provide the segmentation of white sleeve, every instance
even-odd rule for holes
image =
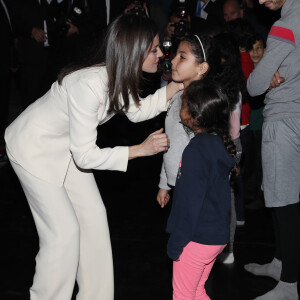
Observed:
[[[130,102],[128,112],[125,113],[129,120],[133,122],[138,122],[150,119],[156,116],[160,113],[167,110],[169,103],[170,102],[166,100],[166,87],[163,87],[159,89],[152,95],[150,95],[143,99],[141,99],[140,104],[139,106],[136,105],[132,99]]]
[[[101,83],[88,79],[82,79],[69,87],[67,94],[70,132],[70,149],[77,165],[84,169],[90,169],[113,170],[126,171],[128,162],[128,147],[123,147],[105,148],[101,149],[96,145],[98,120],[97,116],[98,112],[101,108],[105,109],[105,99],[106,95],[104,91],[104,86],[101,87]]]

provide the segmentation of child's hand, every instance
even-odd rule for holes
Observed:
[[[160,189],[157,195],[157,201],[161,207],[162,208],[168,203],[170,198],[169,191],[164,189]]]

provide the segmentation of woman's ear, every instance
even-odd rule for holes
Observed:
[[[209,69],[209,64],[206,62],[204,62],[200,64],[198,70],[198,76],[204,75]]]

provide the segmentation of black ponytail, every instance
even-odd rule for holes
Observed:
[[[229,135],[229,122],[230,110],[227,96],[223,92],[216,84],[204,79],[203,80],[193,81],[188,87],[185,92],[184,97],[187,102],[188,107],[191,117],[196,121],[195,126],[202,129],[206,133],[218,135],[222,140],[230,156],[236,158],[237,155],[236,148]],[[237,165],[233,168],[233,173],[238,173],[238,168]]]

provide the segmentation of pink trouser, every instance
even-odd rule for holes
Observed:
[[[206,300],[210,299],[206,293],[205,288],[205,283],[208,278],[217,256],[222,252],[226,245],[207,245],[191,242],[187,244],[178,260],[173,262],[173,300],[197,300],[199,299]]]

